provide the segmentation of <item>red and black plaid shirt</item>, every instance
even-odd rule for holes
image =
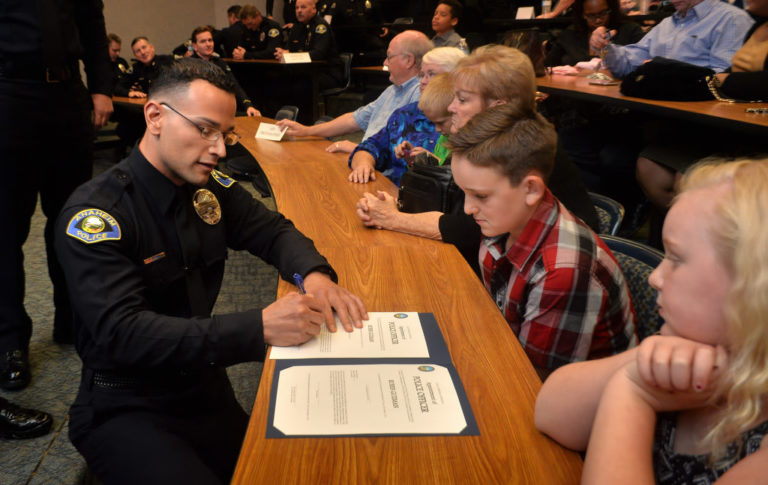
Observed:
[[[517,240],[505,254],[504,249],[507,235],[484,239],[479,254],[484,283],[535,367],[552,370],[567,363],[616,354],[635,344],[635,320],[628,289],[619,265],[605,243],[582,221],[573,215],[548,191]]]

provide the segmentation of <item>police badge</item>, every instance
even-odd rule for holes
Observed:
[[[323,34],[327,32],[327,27],[323,24],[318,24],[315,29],[315,33],[319,34]]]
[[[221,209],[218,200],[212,192],[206,189],[198,189],[193,196],[193,205],[196,212],[203,221],[210,225],[215,225],[221,220]]]

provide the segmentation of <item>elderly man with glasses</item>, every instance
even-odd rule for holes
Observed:
[[[124,161],[78,188],[65,206],[56,226],[56,249],[62,260],[74,312],[77,351],[83,362],[81,387],[70,412],[70,439],[103,483],[229,483],[249,418],[237,402],[224,368],[232,364],[265,359],[265,345],[297,345],[319,333],[323,324],[335,332],[334,310],[347,332],[360,325],[367,315],[361,299],[335,284],[336,274],[314,245],[281,215],[266,208],[233,180],[215,170],[218,160],[240,137],[233,131],[236,102],[231,78],[208,61],[183,58],[159,74],[143,110],[147,129],[141,141]],[[221,286],[228,248],[248,251],[277,267],[284,278],[302,275],[307,294],[291,293],[265,307],[229,314],[211,314]]]

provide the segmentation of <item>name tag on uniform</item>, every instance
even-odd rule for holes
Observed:
[[[283,53],[282,59],[282,63],[290,64],[299,63],[311,63],[310,53],[306,52],[286,53]]]

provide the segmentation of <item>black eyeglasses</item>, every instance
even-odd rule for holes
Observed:
[[[601,11],[594,14],[586,14],[586,12],[583,16],[585,19],[593,21],[601,19],[606,17],[611,13],[611,9],[606,9]]]
[[[192,120],[165,102],[160,102],[159,104],[163,105],[195,126],[200,132],[202,138],[209,141],[218,141],[223,136],[224,145],[234,146],[239,140],[241,136],[233,131],[231,131],[224,133],[219,130],[210,127],[202,126]]]

